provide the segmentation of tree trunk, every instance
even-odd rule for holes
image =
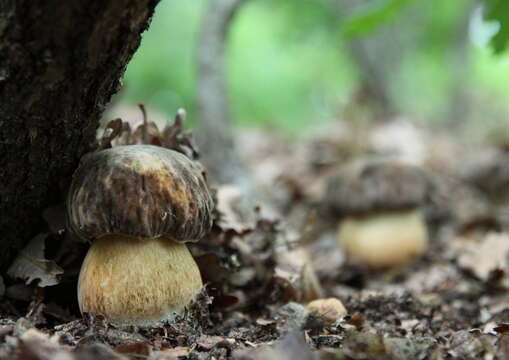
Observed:
[[[366,35],[350,39],[347,44],[347,49],[353,61],[358,68],[361,83],[357,96],[362,100],[360,105],[363,107],[368,107],[372,110],[376,120],[383,120],[397,113],[390,87],[394,70],[398,68],[400,54],[395,49],[401,50],[399,46],[403,40],[396,26],[379,26],[376,30]],[[335,3],[337,8],[340,20],[345,20],[364,6],[369,1],[349,0],[339,0]]]
[[[111,97],[121,86],[120,79],[128,62],[139,45],[142,31],[146,29],[158,0],[115,0],[111,1],[95,0],[40,1],[22,0],[3,0],[0,4],[0,232],[0,268],[5,268],[16,251],[32,236],[42,229],[41,210],[57,200],[64,184],[76,167],[81,156],[95,147],[95,135],[101,113]]]
[[[231,119],[228,103],[226,76],[225,70],[226,66],[225,53],[226,42],[229,26],[236,12],[246,0],[212,0],[203,20],[197,58],[198,64],[197,93],[197,102],[199,113],[199,127],[197,135],[198,144],[203,151],[203,161],[207,168],[213,182],[222,183],[243,183],[246,171],[235,148]]]
[[[451,99],[449,107],[449,112],[445,122],[446,126],[451,126],[457,129],[468,122],[471,111],[469,97],[469,85],[471,66],[471,46],[469,34],[470,19],[473,11],[478,4],[475,0],[466,0],[464,10],[456,24],[456,29],[452,35],[454,39],[449,56],[451,76]]]

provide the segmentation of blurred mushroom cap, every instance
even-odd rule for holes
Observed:
[[[410,209],[424,204],[428,198],[431,187],[430,177],[421,168],[393,160],[369,158],[371,159],[360,159],[346,165],[330,181],[327,190],[326,202],[332,212],[344,215],[366,214],[377,211]]]
[[[84,240],[91,241],[107,234],[121,234],[149,238],[167,236],[178,242],[197,241],[209,231],[212,225],[212,212],[214,204],[207,187],[202,166],[198,163],[175,151],[160,147],[147,145],[120,146],[85,155],[73,176],[67,200],[67,222],[72,234]]]

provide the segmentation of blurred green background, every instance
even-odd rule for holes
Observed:
[[[298,133],[315,124],[340,118],[343,111],[361,85],[367,69],[352,55],[351,46],[354,41],[369,49],[371,65],[384,76],[381,81],[398,113],[417,121],[432,124],[445,124],[459,121],[481,131],[506,131],[509,111],[509,57],[506,51],[497,55],[487,43],[497,29],[497,24],[483,22],[479,4],[473,1],[416,0],[412,1],[366,1],[361,10],[346,9],[340,0],[249,0],[241,7],[231,26],[228,46],[228,77],[230,104],[235,124],[240,125],[273,127],[291,133]],[[169,117],[181,106],[189,110],[191,122],[195,117],[196,52],[201,19],[207,8],[208,0],[185,1],[163,0],[158,6],[150,28],[145,34],[140,48],[129,65],[124,80],[125,86],[120,98],[122,102],[136,103],[143,102],[151,109],[160,111]]]

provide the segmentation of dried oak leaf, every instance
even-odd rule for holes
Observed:
[[[500,334],[505,334],[509,333],[509,324],[505,323],[500,323],[502,324],[499,324],[493,328],[494,331]]]
[[[149,342],[145,341],[138,341],[140,342],[136,342],[122,345],[116,347],[115,350],[116,351],[120,353],[129,355],[134,356],[143,356],[145,357],[150,355],[152,347]]]
[[[498,270],[502,270],[507,271],[509,268],[509,235],[504,233],[491,233],[479,242],[472,242],[463,247],[460,251],[458,259],[458,263],[461,268],[471,271],[475,276],[484,281],[486,281],[490,279],[492,273]]]
[[[121,118],[117,118],[113,120],[110,120],[107,124],[105,128],[102,136],[99,141],[99,148],[103,149],[112,148],[112,141],[116,138],[122,133],[123,129],[123,124]]]
[[[322,297],[324,292],[319,281],[307,250],[301,247],[298,247],[291,250],[286,249],[279,252],[277,258],[278,266],[276,269],[276,273],[280,276],[287,279],[291,283],[293,284],[299,295],[297,299],[304,301],[311,301]]]
[[[113,146],[139,144],[147,144],[161,146],[182,153],[192,159],[196,160],[199,156],[199,152],[194,140],[191,132],[184,129],[184,123],[187,112],[183,109],[178,109],[174,123],[165,126],[163,130],[160,130],[156,122],[148,120],[144,105],[139,105],[143,115],[143,121],[122,121],[119,119],[112,120],[106,126],[103,135],[99,138],[100,148],[107,148]]]
[[[216,209],[218,216],[216,224],[224,232],[232,230],[237,234],[244,234],[254,229],[256,225],[256,212],[249,206],[241,189],[232,185],[223,185],[218,188],[216,192]]]
[[[76,356],[75,359],[78,360],[128,360],[130,359],[126,356],[117,352],[116,352],[107,345],[99,342],[95,342],[88,344],[82,344],[81,341],[78,347],[77,347],[75,352]]]
[[[230,348],[235,344],[235,340],[231,338],[227,338],[220,336],[201,335],[196,341],[197,345],[198,345],[202,348],[208,351],[217,346],[226,347],[226,348]]]
[[[16,354],[14,358],[16,360],[24,360],[28,359],[41,360],[51,360],[55,359],[62,360],[71,360],[75,359],[71,352],[63,346],[59,345],[58,339],[54,337],[51,338],[47,335],[34,328],[33,328],[26,331],[20,338],[19,346]]]
[[[496,355],[496,359],[505,359],[509,358],[509,336],[505,335],[500,338],[496,345],[497,346]]]
[[[179,109],[176,114],[175,121],[172,125],[167,125],[162,132],[160,140],[162,146],[182,153],[192,159],[199,159],[199,152],[192,135],[191,131],[185,131],[183,126],[186,116],[186,111],[183,109]]]
[[[187,357],[189,354],[189,347],[184,347],[179,346],[172,348],[154,352],[153,354],[153,358],[159,360],[176,360],[182,357]]]
[[[205,283],[210,282],[220,282],[227,277],[228,273],[228,268],[224,267],[219,256],[217,254],[209,252],[199,256],[195,257],[195,260],[201,273],[202,279]]]
[[[319,358],[317,354],[312,351],[306,342],[304,335],[299,331],[289,333],[280,340],[271,345],[264,345],[251,349],[243,349],[235,350],[232,354],[232,358],[236,360],[312,360],[316,360]]]
[[[34,237],[28,244],[19,254],[10,267],[7,273],[10,277],[15,278],[24,279],[28,285],[35,280],[39,280],[37,284],[40,287],[52,286],[58,284],[60,275],[63,274],[63,269],[58,266],[54,261],[45,259],[44,253],[45,247],[45,241],[48,235],[47,233],[43,233]]]

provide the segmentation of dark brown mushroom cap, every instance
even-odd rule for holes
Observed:
[[[428,196],[430,185],[429,179],[423,170],[417,167],[393,161],[376,159],[363,159],[344,166],[339,173],[331,179],[328,185],[326,201],[333,212],[345,215],[365,214],[378,211],[409,209],[417,207],[424,203]]]
[[[498,226],[498,222],[495,209],[485,195],[479,190],[462,182],[457,182],[448,189],[448,197],[454,218],[455,225],[460,232],[476,229],[488,229],[497,230]]]
[[[493,202],[498,203],[506,202],[509,198],[507,190],[509,183],[509,150],[494,150],[481,153],[479,157],[466,164],[462,170],[462,177],[468,183],[472,184],[489,197]]]
[[[213,202],[204,179],[202,166],[178,152],[160,147],[148,145],[120,146],[86,155],[82,160],[73,177],[67,200],[67,209],[68,225],[72,233],[82,239],[91,241],[105,234],[122,234],[150,238],[167,236],[179,242],[196,241],[208,233],[212,225]]]

